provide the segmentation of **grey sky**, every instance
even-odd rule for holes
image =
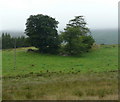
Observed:
[[[62,30],[66,25],[70,19],[74,18],[74,16],[82,15],[85,16],[85,20],[87,21],[88,25],[89,28],[94,29],[100,29],[117,28],[118,24],[118,1],[120,0],[0,0],[0,30],[19,30],[24,31],[25,27],[26,19],[31,15],[42,14],[46,14],[55,18],[59,21],[59,26],[58,30]]]

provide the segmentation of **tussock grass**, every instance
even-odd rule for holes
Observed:
[[[68,75],[70,74],[58,75],[51,75],[51,77],[37,76],[24,78],[15,79],[17,78],[4,79],[3,84],[3,99],[20,99],[46,99],[59,100],[57,99],[64,100],[64,99],[68,100],[72,98],[75,99],[88,99],[91,97],[95,98],[96,96],[96,100],[101,99],[109,99],[108,97],[109,95],[114,96],[113,99],[117,99],[118,84],[117,79],[117,73],[115,72],[111,72],[111,75],[102,73],[96,74],[93,73],[92,76],[90,73],[89,75],[83,74],[71,74],[71,76]],[[115,76],[111,78],[110,77],[110,76]]]

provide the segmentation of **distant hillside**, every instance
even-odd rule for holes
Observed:
[[[116,29],[108,29],[104,30],[91,30],[92,35],[95,40],[97,44],[118,44],[118,30]],[[13,36],[21,36],[22,35],[27,36],[23,33],[25,32],[19,31],[3,31],[1,32],[0,33],[1,36],[2,32],[4,32],[5,34],[5,32],[9,33]]]
[[[94,30],[90,31],[92,32],[92,35],[95,40],[97,44],[104,44],[102,43],[107,44],[118,44],[118,30],[116,29],[111,29],[113,30],[109,29],[107,30]]]

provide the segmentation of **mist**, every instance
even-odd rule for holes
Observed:
[[[31,15],[42,14],[50,16],[54,18],[58,21],[59,21],[58,30],[59,31],[63,30],[70,19],[73,19],[75,15],[76,16],[83,15],[90,29],[113,29],[117,28],[118,16],[118,0],[98,0],[100,1],[92,0],[51,0],[52,1],[46,0],[10,0],[0,0],[0,8],[1,6],[0,13],[0,21],[1,25],[0,27],[0,31],[19,31],[24,32],[25,28],[25,24],[27,19]]]

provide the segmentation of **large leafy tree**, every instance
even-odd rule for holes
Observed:
[[[69,55],[76,55],[84,52],[88,52],[94,42],[94,40],[91,35],[90,32],[89,28],[87,26],[86,28],[86,23],[83,17],[84,16],[76,16],[75,19],[70,20],[69,22],[70,23],[66,25],[68,26],[64,29],[66,31],[62,32],[61,36],[63,43],[64,47],[63,45],[63,48],[66,54],[67,53]]]
[[[40,14],[36,15],[31,15],[27,20],[25,32],[26,34],[29,38],[29,40],[33,47],[34,46],[38,48],[39,48],[40,52],[45,53],[56,53],[58,50],[60,44],[58,34],[56,29],[58,24],[58,21],[57,21],[53,18],[49,16]]]

